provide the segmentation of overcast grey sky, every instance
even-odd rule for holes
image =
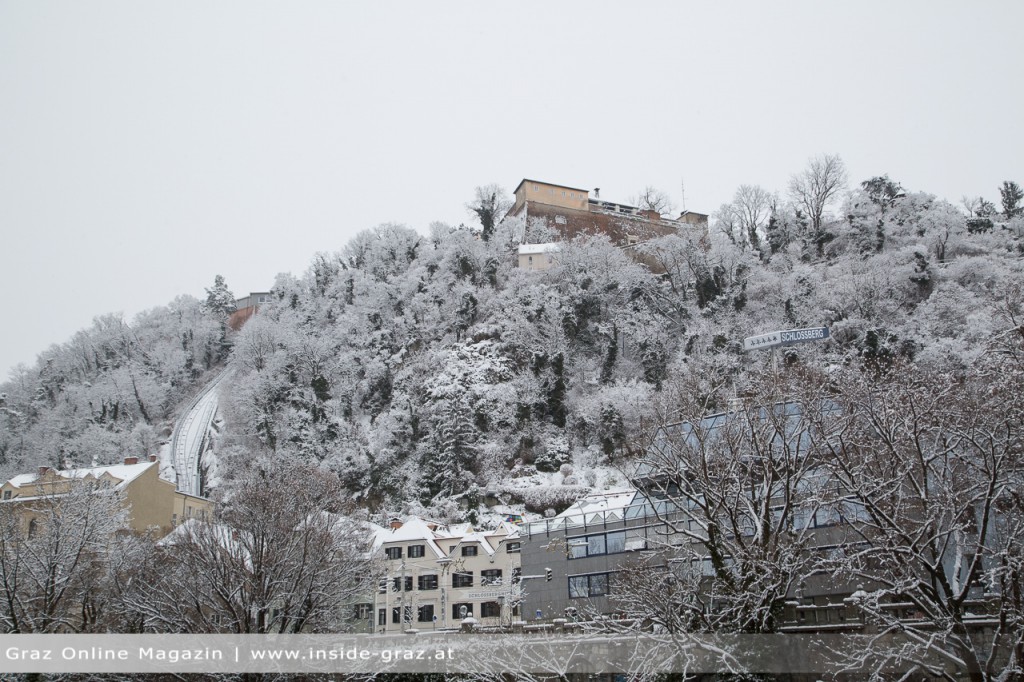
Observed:
[[[0,376],[108,312],[132,315],[187,293],[201,298],[219,272],[237,295],[270,287],[277,272],[302,273],[316,251],[337,251],[356,231],[396,221],[424,231],[432,221],[471,222],[464,208],[475,186],[497,181],[511,191],[523,176],[602,191],[606,199],[624,201],[644,185],[660,186],[680,204],[680,183],[685,180],[687,209],[711,213],[745,182],[780,191],[811,155],[840,153],[854,182],[885,172],[909,189],[932,192],[952,201],[979,193],[998,204],[997,185],[1007,178],[1024,183],[1024,138],[1021,134],[1024,2],[557,2],[58,2],[0,2],[0,281],[5,297],[0,340]]]

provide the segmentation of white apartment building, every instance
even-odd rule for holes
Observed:
[[[505,522],[493,531],[476,531],[468,524],[445,525],[412,516],[405,521],[393,520],[389,527],[376,532],[375,551],[383,566],[383,574],[375,599],[376,631],[381,633],[411,630],[451,629],[460,627],[465,618],[472,618],[481,626],[511,625],[512,621],[519,618],[519,593],[520,547],[518,526]]]

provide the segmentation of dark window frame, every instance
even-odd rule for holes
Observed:
[[[498,585],[502,584],[503,578],[503,573],[502,569],[488,569],[480,571],[480,586],[491,585]]]
[[[569,598],[574,599],[599,597],[611,594],[611,572],[600,572],[588,574],[568,576],[567,583]]]

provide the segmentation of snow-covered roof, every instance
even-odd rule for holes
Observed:
[[[177,525],[170,533],[157,542],[158,546],[173,546],[179,544],[185,544],[204,540],[211,537],[232,556],[242,559],[251,568],[251,559],[250,554],[244,543],[240,541],[238,531],[226,525],[190,518]]]
[[[386,543],[422,541],[431,548],[438,559],[448,555],[436,544],[436,539],[444,536],[436,533],[433,525],[418,517],[410,517],[399,527],[382,528],[375,533],[374,548],[378,549]]]
[[[586,518],[588,522],[593,515],[600,515],[609,519],[617,513],[617,518],[622,518],[621,512],[632,503],[637,493],[636,489],[625,489],[627,490],[609,491],[589,495],[570,506],[555,518],[574,520]]]
[[[575,503],[553,518],[529,524],[525,532],[529,534],[576,526],[583,526],[591,524],[600,524],[622,520],[626,517],[628,508],[634,504],[639,493],[633,488],[591,494]]]
[[[144,473],[149,467],[157,465],[157,462],[148,461],[143,463],[114,465],[97,467],[62,470],[51,469],[47,471],[63,478],[70,479],[85,479],[89,477],[100,479],[106,474],[118,480],[117,488],[121,489]],[[35,483],[41,476],[37,473],[21,474],[9,479],[8,483],[13,486],[19,488]]]
[[[455,547],[467,544],[479,544],[488,555],[493,554],[502,540],[519,536],[520,527],[504,521],[494,530],[477,531],[468,523],[453,524],[446,526],[433,523],[418,517],[409,517],[399,528],[380,528],[374,532],[373,550],[378,552],[385,543],[412,542],[422,542],[430,547],[438,559],[449,555],[448,549],[450,541],[455,541]],[[443,549],[438,542],[446,542]]]
[[[523,244],[518,247],[518,253],[521,255],[530,255],[541,254],[560,251],[560,245],[554,241],[550,243]]]

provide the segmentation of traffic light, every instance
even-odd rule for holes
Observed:
[[[551,581],[552,579],[552,569],[550,568],[545,568],[545,580],[547,581]]]

